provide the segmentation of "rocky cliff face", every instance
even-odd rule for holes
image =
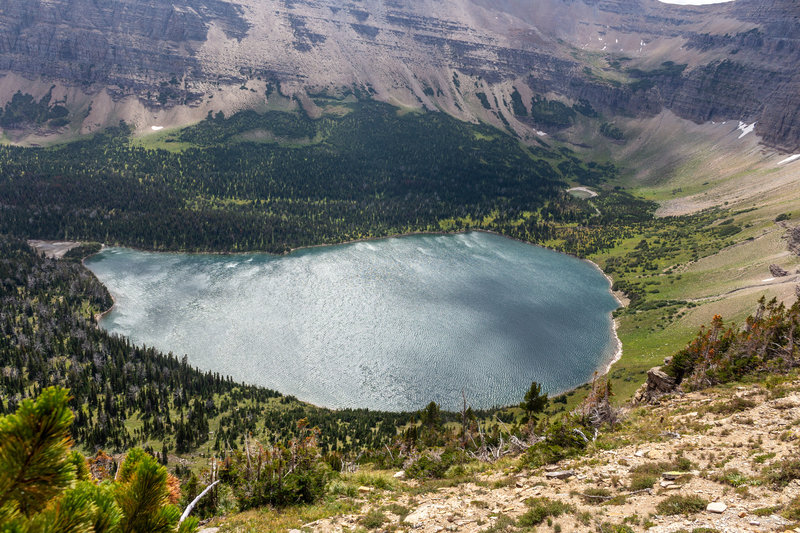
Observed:
[[[709,6],[672,6],[653,0],[436,0],[107,0],[0,0],[0,72],[79,86],[86,94],[106,89],[115,100],[132,97],[155,109],[206,103],[221,86],[234,87],[257,80],[276,83],[285,95],[358,90],[383,100],[446,111],[458,117],[503,123],[523,134],[543,126],[515,115],[511,95],[516,88],[528,110],[533,94],[545,94],[571,102],[586,100],[598,111],[630,115],[653,114],[665,107],[692,121],[741,120],[751,123],[767,143],[789,150],[800,147],[800,12],[796,0],[744,0]]]

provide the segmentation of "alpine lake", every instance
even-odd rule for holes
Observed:
[[[186,354],[191,365],[248,383],[264,386],[321,406],[336,408],[365,408],[396,411],[420,409],[432,400],[451,410],[460,410],[463,393],[471,407],[484,408],[518,403],[534,380],[552,395],[580,385],[608,366],[619,348],[610,314],[618,305],[602,272],[589,262],[496,235],[474,232],[450,235],[418,235],[304,249],[282,256],[263,254],[234,255],[154,253],[108,247],[85,262],[115,298],[115,307],[100,320],[101,328],[181,357]]]

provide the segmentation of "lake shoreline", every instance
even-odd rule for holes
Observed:
[[[125,246],[121,247],[148,253],[159,253],[190,255],[227,255],[231,256],[254,255],[262,254],[277,257],[286,256],[298,251],[309,249],[355,244],[366,242],[416,236],[459,235],[468,234],[472,232],[489,234],[571,257],[589,263],[602,274],[609,284],[608,290],[617,303],[619,307],[626,307],[625,303],[617,292],[612,290],[614,280],[600,268],[598,264],[591,260],[545,246],[502,234],[494,231],[477,228],[469,228],[456,231],[437,231],[411,232],[379,237],[368,237],[330,244],[320,244],[297,247],[281,254],[260,251],[236,252],[191,252],[169,251],[164,252]],[[602,376],[608,375],[612,369],[614,364],[621,360],[623,353],[622,343],[618,333],[618,321],[612,315],[611,326],[611,335],[616,346],[610,359],[598,363],[597,373]],[[101,327],[99,322],[116,309],[117,301],[110,292],[113,304],[107,309],[94,315],[96,326]],[[565,394],[576,390],[592,382],[588,380],[582,384],[557,391],[554,396]],[[84,262],[97,254],[93,254],[82,259],[83,266],[90,270]],[[495,406],[488,409],[501,409],[509,406]],[[103,244],[101,248],[101,252],[110,246]],[[321,407],[307,401],[302,401],[307,404]],[[326,409],[338,410],[331,407],[322,407]]]

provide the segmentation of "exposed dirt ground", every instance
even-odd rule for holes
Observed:
[[[785,486],[774,485],[765,477],[764,468],[797,457],[797,437],[800,420],[800,380],[790,383],[791,392],[777,393],[756,385],[715,393],[693,393],[664,400],[660,406],[637,408],[631,413],[628,428],[620,433],[617,448],[608,450],[598,449],[588,455],[542,469],[516,471],[511,467],[479,475],[471,482],[419,495],[412,494],[416,481],[402,481],[400,490],[383,492],[365,488],[362,496],[365,503],[359,514],[335,517],[304,525],[304,529],[322,532],[340,532],[358,528],[370,510],[381,509],[387,518],[383,528],[431,533],[447,531],[470,532],[484,531],[509,517],[515,520],[529,509],[525,499],[543,497],[574,505],[575,511],[553,519],[553,526],[541,525],[539,531],[552,530],[557,523],[565,531],[597,531],[601,524],[626,524],[635,531],[670,532],[710,528],[721,531],[785,531],[793,523],[780,515],[787,504],[800,494],[800,480],[794,478]],[[628,495],[632,471],[642,465],[673,461],[681,456],[692,462],[691,468],[677,480],[658,479],[651,490]],[[658,503],[673,494],[699,496],[708,502],[722,502],[728,507],[721,514],[705,510],[672,516],[661,515],[657,509]],[[616,498],[606,502],[588,499],[581,495],[603,488]],[[565,480],[546,478],[546,473],[553,470],[574,470],[574,475]],[[409,510],[405,517],[391,513],[391,508]],[[680,436],[662,434],[668,430]]]

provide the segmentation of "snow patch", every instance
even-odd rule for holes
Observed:
[[[767,278],[762,280],[762,282],[769,282],[774,281],[775,278],[773,277],[771,278]]]
[[[798,159],[800,159],[800,154],[795,154],[784,159],[777,164],[781,165],[789,163],[794,161]]]
[[[663,3],[682,5],[703,5],[729,2],[734,0],[659,0]]]
[[[163,126],[151,126],[151,130],[154,131],[159,131],[163,129]]]
[[[740,120],[737,129],[743,132],[737,137],[740,139],[742,138],[753,131],[755,126],[756,122],[753,123],[749,125],[741,121]]]

